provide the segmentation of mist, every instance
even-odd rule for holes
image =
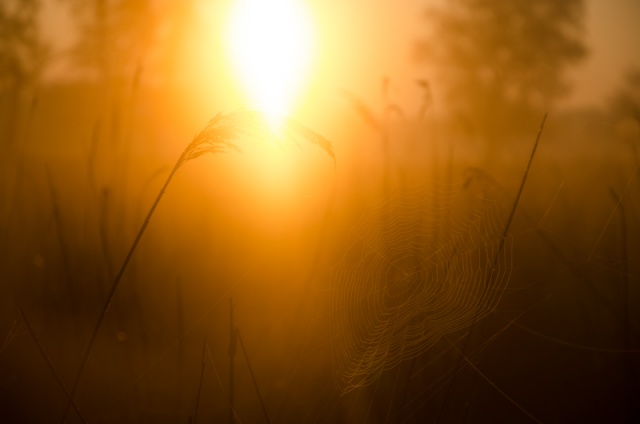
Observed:
[[[640,66],[634,24],[638,9],[633,2],[547,1],[385,2],[304,2],[315,41],[307,73],[291,98],[273,101],[290,107],[278,127],[262,119],[257,105],[230,58],[226,27],[234,2],[15,0],[0,5],[0,422],[193,423],[199,422],[346,423],[423,423],[634,422],[640,419],[640,237]],[[261,80],[269,64],[248,69],[270,96],[282,81]]]

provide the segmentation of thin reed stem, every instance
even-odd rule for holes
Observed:
[[[261,115],[254,111],[238,111],[228,114],[217,114],[182,152],[153,203],[144,220],[112,284],[97,321],[93,328],[91,336],[83,354],[62,418],[61,423],[65,422],[72,404],[88,360],[96,340],[98,332],[102,326],[112,300],[133,255],[156,209],[175,173],[184,163],[208,153],[218,153],[230,149],[239,150],[233,141],[243,135],[252,136],[262,138],[269,136],[268,126]],[[291,133],[302,137],[325,150],[333,159],[335,165],[335,156],[330,142],[322,136],[307,128],[291,118],[286,120],[286,128]]]
[[[112,300],[133,255],[158,205],[174,175],[177,170],[183,162],[184,152],[176,163],[151,207],[136,236],[110,289],[100,313],[82,357],[81,362],[71,389],[69,399],[60,422],[64,423],[68,415],[69,409],[73,403],[76,392],[87,362],[96,340],[99,331],[103,323]]]
[[[253,383],[260,402],[261,407],[266,421],[269,424],[271,422],[268,415],[267,410],[256,379],[253,369],[252,369],[246,349],[238,328],[236,328],[235,333],[239,342],[242,351]]]
[[[36,335],[35,332],[22,308],[18,308],[23,320],[27,327],[38,349],[42,355],[49,369],[54,377],[56,381],[63,391],[69,400],[71,406],[76,413],[79,418],[80,418],[81,422],[86,424],[87,422],[84,418],[74,402],[73,401],[70,394],[61,378],[56,371],[50,359]]]
[[[535,156],[540,139],[547,117],[546,112],[542,121],[520,185],[501,237],[498,248],[494,256],[492,266],[486,277],[485,284],[480,298],[481,300],[488,289],[489,283],[493,277],[500,256],[504,248],[515,213],[519,205],[520,199],[524,189],[533,159]],[[459,372],[464,361],[467,361],[484,379],[484,375],[467,359],[466,354],[474,327],[477,320],[482,311],[482,308],[478,308],[468,332],[461,350],[459,350],[460,354],[460,358],[457,364],[443,402],[438,413],[436,421],[439,421],[451,393],[453,386],[455,377]],[[526,411],[524,412],[529,415]]]
[[[205,373],[206,361],[206,356],[207,348],[206,337],[203,346],[201,366],[201,369],[198,386],[196,397],[196,402],[194,414],[193,419],[193,424],[197,424],[198,415],[202,388]]]

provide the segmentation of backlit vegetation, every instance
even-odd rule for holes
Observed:
[[[262,112],[242,108],[244,99],[221,64],[212,68],[195,43],[213,23],[197,24],[204,14],[222,22],[224,7],[211,11],[203,2],[63,1],[81,38],[59,57],[38,31],[38,1],[15,1],[0,6],[3,43],[0,47],[0,385],[2,422],[182,423],[197,422],[357,423],[490,422],[631,422],[640,416],[636,400],[640,395],[640,262],[640,102],[637,71],[631,73],[599,108],[558,109],[556,102],[565,88],[564,68],[587,54],[580,37],[582,1],[560,6],[542,0],[533,12],[526,2],[492,8],[493,2],[465,2],[427,15],[448,38],[437,45],[417,41],[418,59],[440,57],[441,70],[457,69],[454,79],[422,78],[412,89],[418,104],[405,104],[397,87],[404,82],[385,77],[369,94],[343,87],[321,95],[333,98],[331,110],[311,104],[288,112],[276,130]],[[524,62],[520,45],[539,40],[542,33],[550,38]],[[42,77],[63,56],[69,75]],[[224,58],[223,34],[205,44]],[[363,78],[379,78],[377,69],[358,69]],[[559,37],[558,52],[546,49]]]

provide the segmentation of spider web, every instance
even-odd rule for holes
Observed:
[[[332,270],[332,348],[338,386],[344,393],[375,381],[382,372],[425,352],[444,335],[463,329],[492,312],[497,305],[507,285],[512,267],[512,238],[503,236],[504,228],[496,202],[468,182],[441,188],[425,185],[396,188],[370,208],[353,230],[351,241],[344,255]]]

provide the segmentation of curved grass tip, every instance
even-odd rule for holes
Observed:
[[[212,118],[188,146],[184,150],[178,162],[178,167],[187,161],[197,158],[206,153],[219,153],[228,150],[241,150],[235,141],[241,137],[264,138],[274,135],[271,128],[261,113],[251,110],[240,110],[229,113],[219,113]],[[287,118],[285,122],[287,133],[291,136],[298,135],[310,142],[319,146],[333,159],[335,167],[336,159],[331,143],[323,136],[297,122],[292,118]]]

